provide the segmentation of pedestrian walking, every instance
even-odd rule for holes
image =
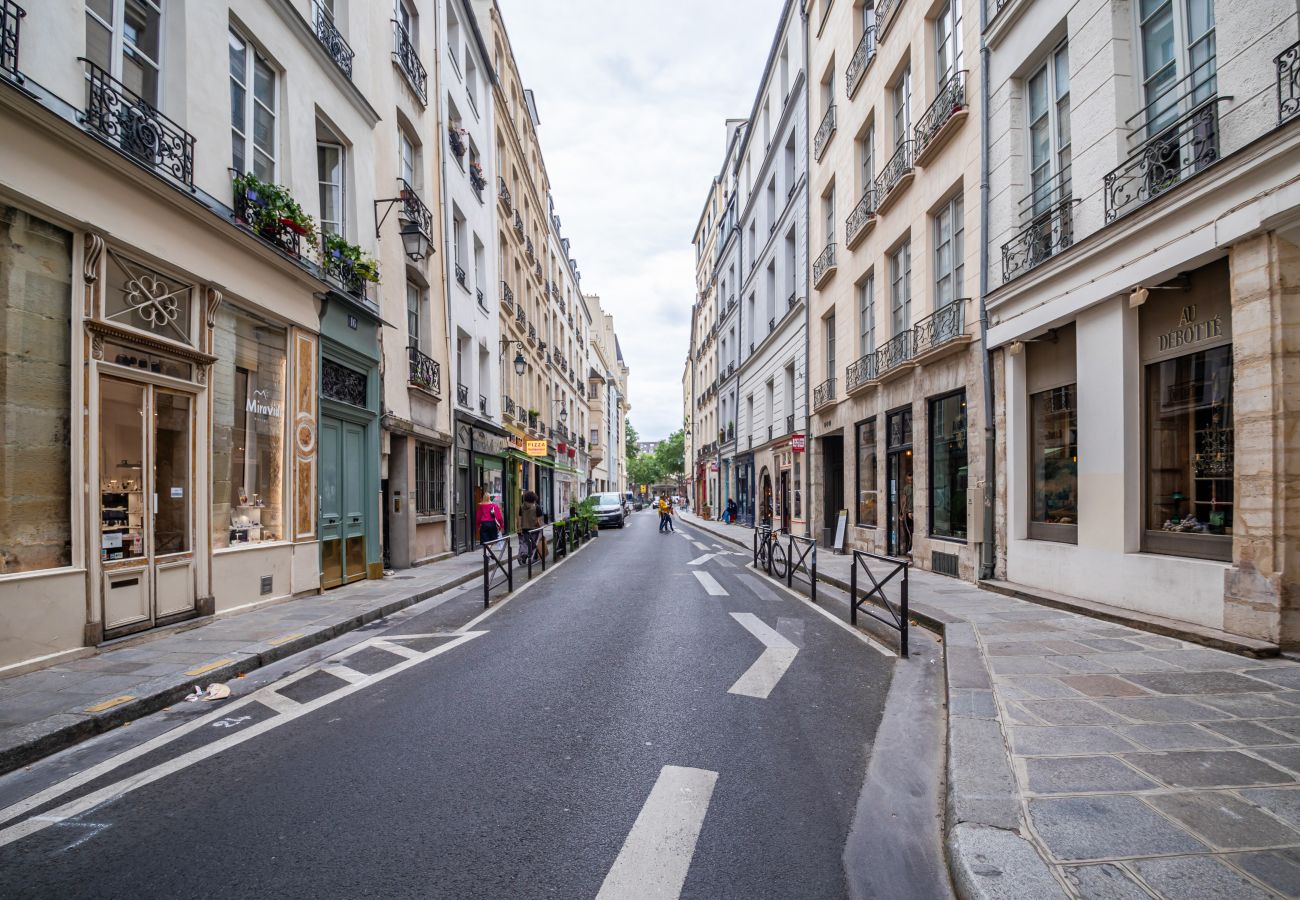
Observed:
[[[476,523],[478,530],[480,544],[483,545],[498,540],[504,525],[504,517],[501,509],[491,495],[485,493],[479,486],[476,490]]]
[[[656,507],[659,513],[659,529],[660,533],[666,533],[668,530],[668,524],[669,512],[671,505],[664,494],[661,494],[656,504]]]
[[[667,531],[671,532],[675,532],[675,527],[673,523],[674,513],[674,504],[669,500],[665,500],[663,509],[664,515],[664,523],[667,527]]]
[[[520,564],[526,564],[533,554],[538,554],[537,558],[544,558],[546,552],[544,532],[538,531],[544,523],[543,515],[538,502],[538,495],[531,490],[524,493],[519,514],[521,535],[519,558]]]
[[[726,505],[726,509],[724,521],[730,524],[735,524],[736,520],[738,507],[734,498],[729,498]]]

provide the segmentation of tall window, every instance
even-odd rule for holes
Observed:
[[[319,198],[320,202],[320,223],[323,232],[338,234],[344,234],[344,148],[338,144],[326,142],[318,142],[317,149]]]
[[[857,457],[856,478],[857,512],[856,525],[864,527],[877,527],[877,482],[878,472],[876,420],[872,418],[856,426],[856,447]]]
[[[1074,324],[1055,328],[1043,337],[1028,343],[1025,350],[1025,373],[1029,404],[1029,510],[1027,534],[1030,539],[1077,543],[1078,503],[1077,389],[1077,343]]]
[[[415,143],[405,131],[399,129],[399,167],[400,177],[413,188],[418,187],[417,176],[418,169],[417,162],[417,153]]]
[[[159,107],[162,18],[161,3],[156,0],[86,0],[86,58],[116,78],[154,107]]]
[[[858,151],[861,191],[864,195],[873,185],[875,176],[875,129],[874,121],[868,125],[866,130],[858,142]]]
[[[911,99],[911,73],[909,64],[891,89],[892,113],[894,133],[894,144],[895,148],[899,147],[909,136],[911,125],[910,111]]]
[[[406,303],[408,334],[408,345],[418,349],[422,349],[421,334],[422,330],[421,326],[423,299],[423,292],[420,286],[408,281],[406,285]]]
[[[936,88],[943,86],[963,65],[963,57],[961,39],[962,18],[960,0],[949,0],[940,10],[934,22],[936,73]]]
[[[857,286],[859,319],[859,355],[864,356],[872,351],[875,346],[875,316],[874,273],[869,273],[865,280]]]
[[[1069,199],[1070,193],[1071,144],[1068,46],[1063,42],[1028,79],[1030,195],[1030,211],[1033,216],[1040,215],[1059,200]]]
[[[395,4],[395,18],[413,48],[418,50],[416,21],[416,17],[409,3],[404,0],[398,0]]]
[[[832,379],[836,370],[835,335],[835,315],[833,312],[824,319],[826,354],[826,379]]]
[[[962,289],[964,272],[963,251],[963,196],[958,192],[934,217],[935,267],[935,291],[934,310],[943,308],[959,296]]]
[[[276,177],[276,74],[269,62],[241,35],[231,29],[229,36],[229,58],[232,128],[232,167],[239,173],[250,171],[262,181],[274,181]]]
[[[897,336],[911,326],[910,311],[911,299],[910,276],[911,263],[910,240],[890,255],[890,284],[891,336]]]
[[[968,484],[967,425],[965,391],[958,392],[929,401],[930,449],[930,535],[962,539],[967,538],[967,514],[966,497]]]
[[[833,243],[835,238],[835,187],[833,183],[823,198],[823,205],[825,225],[826,244]]]
[[[1140,0],[1139,7],[1143,89],[1147,135],[1152,137],[1168,126],[1180,113],[1212,96],[1216,89],[1216,44],[1213,0]]]
[[[444,514],[446,510],[445,493],[446,449],[421,443],[416,445],[415,501],[417,515],[423,516]]]

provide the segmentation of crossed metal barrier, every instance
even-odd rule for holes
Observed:
[[[854,550],[850,577],[850,623],[856,625],[859,611],[900,633],[900,657],[908,658],[908,576],[910,565],[908,561],[862,551]],[[899,605],[892,604],[884,590],[885,585],[901,573]],[[891,566],[883,578],[877,578],[868,565],[867,560],[874,560]],[[859,596],[859,567],[864,572],[871,583],[871,589]],[[865,608],[874,599],[888,614],[888,618],[869,607]]]
[[[526,569],[528,580],[533,577],[534,566],[540,566],[541,573],[546,569],[545,526],[519,531],[516,535],[503,537],[483,544],[483,592],[485,609],[490,606],[491,593],[504,585],[508,592],[513,591],[514,571],[516,563],[521,570]],[[582,519],[568,519],[553,523],[551,535],[551,562],[557,562],[589,540],[594,539],[598,533],[589,521]]]
[[[789,588],[793,588],[796,577],[808,585],[810,601],[817,602],[816,540],[785,533],[786,543],[782,545],[782,534],[765,525],[755,530],[753,542],[753,565],[779,580],[784,580]]]
[[[491,591],[505,584],[509,591],[513,591],[513,562],[512,543],[509,536],[482,543],[483,555],[483,592],[485,609],[489,607]],[[502,580],[495,580],[499,575]]]

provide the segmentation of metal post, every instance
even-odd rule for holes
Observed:
[[[788,537],[787,558],[787,587],[793,589],[793,575],[796,564],[794,560],[795,552],[795,541],[793,535],[789,533]]]
[[[901,589],[900,620],[900,655],[904,658],[908,658],[908,632],[909,628],[908,607],[908,591],[909,583],[908,579],[910,566],[904,567]]]
[[[526,540],[523,542],[529,546],[528,554],[527,567],[528,580],[532,580],[533,557],[535,553],[534,545]]]
[[[852,625],[856,625],[857,619],[857,562],[856,551],[850,551],[854,553],[851,565],[850,584],[850,621]]]
[[[483,583],[484,605],[485,609],[489,607],[490,603],[490,589],[488,548],[485,543],[482,548],[483,558]]]
[[[509,539],[505,539],[505,547],[507,559],[507,571],[508,591],[513,592],[513,553]]]
[[[814,544],[811,550],[812,561],[811,568],[811,594],[810,598],[811,602],[816,603],[817,596],[817,546]]]

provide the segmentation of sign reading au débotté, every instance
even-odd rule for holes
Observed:
[[[547,440],[527,440],[525,446],[526,454],[531,457],[539,457],[546,456],[548,452]]]

